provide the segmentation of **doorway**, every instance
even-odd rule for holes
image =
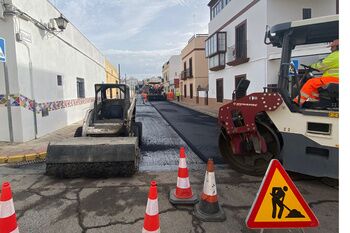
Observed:
[[[223,79],[217,79],[216,82],[216,94],[217,102],[223,102]]]

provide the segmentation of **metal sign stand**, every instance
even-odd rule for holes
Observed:
[[[9,86],[8,71],[6,63],[4,61],[3,65],[5,81],[5,87],[7,102],[8,121],[9,129],[9,138],[11,143],[13,143],[14,142],[13,131],[12,114],[11,109],[11,105],[10,90]]]
[[[263,233],[264,231],[264,229],[262,229],[261,228],[260,233]]]

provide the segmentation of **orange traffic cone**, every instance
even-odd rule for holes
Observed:
[[[11,189],[10,184],[11,183],[5,182],[2,185],[2,189],[0,201],[0,233],[17,233],[19,232],[17,224],[15,211],[13,202]]]
[[[181,146],[180,151],[180,157],[178,169],[178,173],[177,184],[176,189],[173,189],[170,191],[169,200],[172,204],[195,204],[199,201],[198,200],[197,196],[193,194],[190,184],[188,170],[186,162],[185,148]]]
[[[195,205],[195,209],[194,213],[196,217],[203,221],[212,222],[225,221],[226,217],[224,212],[222,208],[219,204],[218,201],[214,169],[214,163],[212,159],[209,159],[207,163],[207,167],[202,195],[201,194],[201,199],[199,203]]]
[[[144,216],[144,223],[142,233],[160,233],[160,223],[159,218],[158,201],[157,186],[156,181],[151,181],[151,184],[149,192],[147,205],[146,210],[146,212]]]

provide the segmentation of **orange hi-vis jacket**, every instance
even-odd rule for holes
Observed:
[[[330,83],[339,83],[339,51],[334,51],[324,59],[321,61],[312,65],[313,68],[318,69],[323,72],[323,76],[319,78],[314,78],[310,79],[305,83],[300,92],[300,102],[302,105],[306,101],[318,101],[319,97],[318,88],[322,87],[326,87]],[[298,103],[298,97],[294,98],[294,102]]]

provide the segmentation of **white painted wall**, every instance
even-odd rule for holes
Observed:
[[[311,12],[312,18],[317,17],[336,14],[336,0],[296,0],[292,1],[282,0],[284,1],[278,0],[267,0],[267,12],[268,10],[267,19],[268,25],[272,26],[281,23],[299,20],[302,20],[302,8],[311,8]],[[281,49],[270,46],[268,46],[268,54],[276,53],[280,53]]]
[[[69,22],[67,29],[59,33],[55,36],[40,29],[31,22],[15,17],[16,26],[7,28],[4,32],[6,34],[11,34],[11,30],[17,32],[23,30],[31,34],[32,43],[28,43],[28,49],[23,43],[15,42],[12,38],[12,43],[15,43],[16,59],[15,65],[19,71],[12,71],[11,75],[17,76],[17,84],[11,84],[13,94],[21,94],[31,99],[35,99],[38,103],[43,103],[64,100],[70,100],[77,99],[77,91],[76,78],[83,78],[85,82],[85,98],[94,97],[94,84],[103,82],[105,78],[104,57],[94,45]],[[91,103],[87,103],[57,110],[49,111],[49,116],[43,117],[41,113],[37,114],[38,130],[38,137],[39,137],[77,121],[81,120],[85,114],[85,110],[91,106]],[[46,0],[35,0],[29,1],[13,0],[13,4],[19,9],[27,13],[39,21],[46,23],[52,18],[59,17],[61,13]],[[34,138],[34,121],[33,112],[21,107],[12,107],[16,113],[13,120],[16,124],[15,134],[15,141],[26,141]],[[29,62],[32,61],[33,83],[34,87],[32,91],[29,70]],[[57,75],[62,75],[62,86],[57,86]],[[8,20],[4,23],[1,19],[0,22],[8,26]],[[8,140],[4,138],[0,135],[0,140]],[[28,52],[29,47],[30,55]]]
[[[250,62],[233,67],[226,65],[225,70],[215,71],[209,71],[209,98],[216,98],[216,79],[223,78],[224,82],[224,99],[231,99],[234,88],[234,79],[236,75],[246,74],[251,82],[247,93],[260,92],[268,84],[276,84],[278,80],[279,60],[281,50],[270,46],[266,46],[263,41],[265,32],[266,25],[270,25],[302,19],[302,8],[312,8],[312,17],[317,17],[336,13],[336,0],[297,0],[293,1],[283,0],[260,0],[260,1],[221,30],[227,32],[227,46],[229,47],[235,44],[235,27],[246,19],[247,21],[247,40],[248,38],[247,52]],[[209,24],[209,36],[222,27],[225,23],[253,1],[237,0],[229,3]],[[330,51],[324,45],[320,45],[310,49],[310,46],[302,48],[297,48],[293,55],[302,61],[308,62],[315,61]],[[301,58],[311,51],[315,55],[311,58]]]
[[[261,91],[266,82],[266,70],[265,66],[266,62],[266,47],[263,42],[265,29],[265,26],[258,26],[261,25],[265,25],[267,20],[266,11],[266,0],[261,0],[249,10],[240,16],[230,24],[221,30],[227,32],[227,46],[230,47],[235,45],[235,27],[247,19],[247,38],[248,42],[247,49],[247,54],[250,59],[249,63],[242,64],[237,66],[226,66],[224,70],[216,71],[209,71],[209,98],[216,98],[216,79],[223,78],[224,82],[224,99],[232,99],[232,93],[235,88],[235,76],[245,74],[247,78],[251,81],[248,91],[249,93],[254,92]],[[209,24],[209,33],[210,35],[251,2],[242,0],[240,1],[231,1]],[[227,55],[226,57],[226,63],[227,61]]]
[[[179,77],[181,73],[182,67],[181,55],[174,55],[170,57],[169,62],[169,83],[170,87],[174,85],[174,79]],[[175,88],[174,86],[173,88]]]
[[[10,93],[18,91],[18,86],[17,71],[15,51],[14,32],[14,23],[12,19],[8,19],[5,21],[4,19],[0,19],[0,36],[6,40],[6,47],[7,67],[9,75],[9,81]],[[0,104],[0,141],[10,141],[9,129],[8,112],[7,108],[4,104]],[[5,83],[5,79],[3,63],[0,63],[0,95],[6,95]]]

